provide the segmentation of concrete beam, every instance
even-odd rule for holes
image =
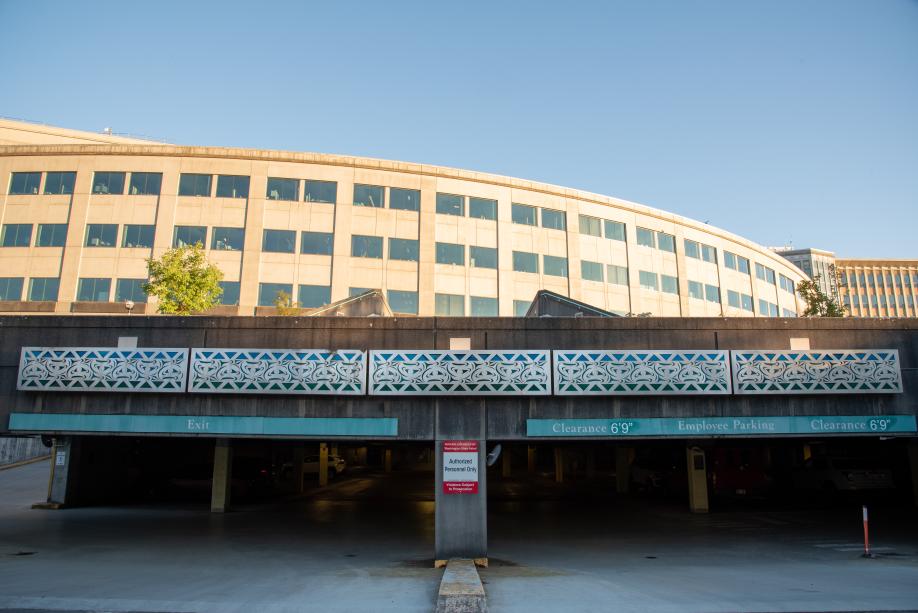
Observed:
[[[211,513],[223,513],[228,511],[230,506],[233,450],[229,439],[217,439],[215,443],[212,488]]]

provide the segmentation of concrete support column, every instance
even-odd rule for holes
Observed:
[[[615,451],[616,490],[617,494],[623,494],[628,493],[630,484],[630,448],[621,446],[616,446]]]
[[[233,453],[230,439],[217,439],[215,443],[213,472],[211,509],[211,513],[223,513],[229,510],[231,494],[232,464]]]
[[[918,438],[912,438],[908,443],[908,454],[912,485],[913,493],[913,500],[916,506],[918,503]]]
[[[564,454],[563,449],[559,447],[554,447],[554,454],[555,480],[558,483],[563,483],[564,479]]]
[[[301,446],[295,448],[293,452],[292,470],[291,481],[292,491],[295,493],[302,493],[304,490],[304,467],[305,449]]]
[[[530,445],[527,449],[527,472],[530,474],[534,474],[536,470],[536,450],[535,446]]]
[[[501,459],[502,461],[502,469],[501,473],[503,478],[509,478],[511,475],[511,457],[509,452],[509,448],[505,445],[503,450]]]
[[[319,443],[319,465],[318,469],[319,485],[325,487],[328,483],[328,445],[325,443]]]
[[[691,513],[707,513],[709,509],[707,486],[707,476],[705,455],[704,450],[697,447],[688,446],[686,450],[687,456],[687,467],[689,506]]]
[[[73,437],[56,437],[52,452],[47,501],[47,505],[38,505],[47,508],[56,508],[62,506],[74,504],[77,475],[76,463],[78,462],[81,443],[80,439]]]
[[[389,474],[392,470],[392,449],[388,448],[384,450],[384,471]]]

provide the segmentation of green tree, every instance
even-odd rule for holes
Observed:
[[[202,312],[216,305],[223,291],[219,284],[223,277],[222,272],[214,265],[207,261],[201,243],[173,248],[166,252],[158,259],[147,259],[147,265],[149,281],[142,287],[148,295],[156,296],[159,302],[158,311],[163,314],[189,315]]]
[[[300,313],[299,303],[292,300],[291,295],[282,290],[277,292],[274,302],[274,304],[277,309],[278,314],[282,316],[294,316]]]
[[[797,292],[806,303],[806,308],[803,314],[804,317],[845,317],[845,310],[838,303],[823,292],[818,284],[821,275],[815,275],[812,280],[805,280],[798,283],[796,288]]]

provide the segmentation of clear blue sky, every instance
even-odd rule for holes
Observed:
[[[3,77],[0,114],[69,127],[150,135],[181,144],[220,145],[351,154],[453,166],[554,183],[616,196],[706,221],[767,245],[792,244],[835,250],[840,256],[918,258],[918,3],[913,0],[838,0],[563,2],[190,2],[51,2],[0,0],[0,73]]]

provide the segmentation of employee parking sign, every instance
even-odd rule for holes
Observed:
[[[448,494],[478,494],[478,474],[479,456],[478,441],[457,441],[443,441],[443,493]]]

